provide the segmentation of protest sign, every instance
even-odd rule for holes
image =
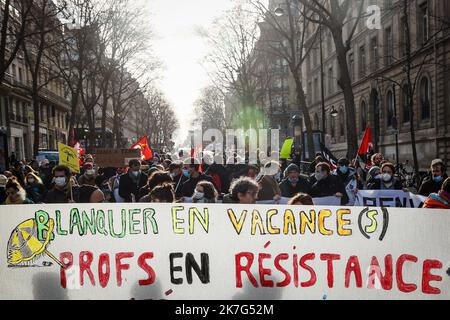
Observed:
[[[95,159],[95,164],[99,166],[104,168],[111,167],[116,168],[128,166],[129,161],[133,159],[141,160],[141,153],[140,149],[97,149],[94,151]]]
[[[80,167],[79,163],[78,152],[77,150],[66,145],[61,143],[58,143],[59,160],[59,164],[62,165],[67,166],[72,172],[76,173],[80,173]]]
[[[447,234],[450,227],[450,214],[444,210],[381,208],[360,208],[244,205],[155,204],[136,203],[128,204],[1,206],[0,247],[4,254],[0,262],[0,299],[206,299],[259,299],[363,299],[447,299],[450,295],[450,276],[446,273],[450,266],[450,239]]]
[[[287,159],[291,158],[292,147],[294,143],[294,139],[293,138],[289,138],[287,139],[286,139],[282,147],[280,154],[280,159]]]
[[[405,192],[401,190],[360,190],[356,196],[356,201],[355,206],[384,207],[414,208],[418,208],[422,207],[426,199],[426,197],[420,195],[416,195],[409,192]]]

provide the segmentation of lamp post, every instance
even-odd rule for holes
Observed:
[[[398,137],[399,133],[398,124],[397,110],[396,105],[396,86],[397,85],[393,84],[393,99],[394,111],[394,115],[392,120],[392,124],[395,131],[395,139],[396,149],[396,153],[397,171],[399,167],[399,144]]]

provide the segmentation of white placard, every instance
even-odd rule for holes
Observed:
[[[217,204],[136,204],[0,206],[0,247],[3,252],[0,259],[0,299],[194,299],[215,300],[242,299],[259,300],[282,299],[296,300],[315,299],[450,299],[450,276],[446,274],[450,266],[450,236],[450,215],[448,211],[415,209],[318,207]],[[58,263],[65,265],[66,269],[61,268]]]

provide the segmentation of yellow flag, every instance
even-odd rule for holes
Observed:
[[[66,145],[61,143],[58,143],[59,159],[59,165],[63,165],[68,167],[72,172],[76,173],[80,173],[80,170],[78,154],[77,150]]]

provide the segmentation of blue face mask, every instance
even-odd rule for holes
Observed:
[[[436,183],[439,183],[443,181],[443,177],[441,176],[437,176],[439,177],[435,177],[433,178]]]
[[[341,166],[339,169],[339,171],[343,174],[347,174],[349,170],[350,169],[346,166]]]
[[[183,170],[183,173],[186,178],[190,178],[190,174],[188,170]]]

